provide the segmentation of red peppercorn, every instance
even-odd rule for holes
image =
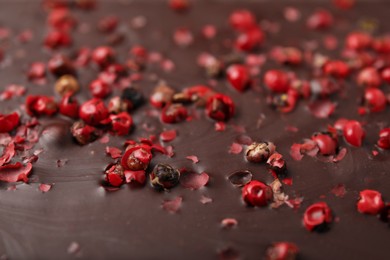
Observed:
[[[320,202],[313,204],[307,208],[304,214],[303,221],[303,223],[306,229],[310,231],[316,230],[320,231],[327,227],[332,221],[332,215],[331,210],[328,205],[324,202]]]
[[[333,0],[334,5],[339,8],[345,10],[346,10],[350,9],[354,7],[356,3],[356,0]]]
[[[379,140],[377,141],[377,145],[382,149],[390,149],[390,128],[383,128],[379,133]]]
[[[302,51],[296,48],[292,47],[275,47],[271,52],[271,57],[279,63],[283,64],[298,65],[302,63]]]
[[[40,62],[35,62],[31,64],[29,69],[27,73],[28,79],[32,80],[36,80],[45,78],[46,72],[46,67],[44,63]]]
[[[92,59],[99,67],[104,68],[115,60],[115,54],[114,50],[110,47],[106,46],[101,46],[94,49],[94,50],[92,54]]]
[[[372,43],[372,46],[375,51],[382,54],[386,54],[390,52],[390,36],[382,36],[384,37],[375,38]]]
[[[0,114],[0,133],[5,133],[10,132],[16,128],[19,125],[20,117],[18,113],[15,112],[10,114],[4,115]]]
[[[248,69],[243,65],[235,64],[230,66],[229,66],[226,72],[227,76],[227,78],[230,83],[236,90],[240,91],[244,91],[248,86],[250,79]]]
[[[207,116],[215,120],[220,121],[226,121],[231,118],[234,114],[235,108],[233,101],[231,98],[225,95],[221,94],[216,94],[208,98],[206,106],[206,112]]]
[[[45,96],[28,96],[26,99],[26,112],[31,116],[36,116],[45,115],[50,116],[54,115],[57,111],[57,105],[53,97]]]
[[[359,73],[357,77],[357,83],[361,86],[375,88],[379,87],[381,84],[381,77],[377,69],[373,67],[369,67],[362,69]]]
[[[384,203],[382,199],[382,195],[378,191],[372,190],[364,190],[360,192],[360,197],[357,204],[357,208],[360,213],[375,215],[379,214],[380,212],[384,207]]]
[[[67,8],[54,8],[56,9],[52,9],[48,16],[47,23],[52,27],[60,31],[67,31],[71,29],[76,25],[76,21]]]
[[[311,29],[326,29],[333,25],[333,17],[331,13],[326,10],[321,9],[316,11],[310,15],[306,22],[307,26]]]
[[[119,187],[125,183],[124,171],[123,170],[122,166],[118,164],[115,164],[105,171],[105,175],[107,183],[112,186],[115,187]]]
[[[365,132],[361,125],[359,121],[353,120],[351,120],[344,124],[343,133],[345,139],[349,144],[353,146],[360,147],[362,144],[363,140],[365,136]]]
[[[385,96],[381,89],[374,88],[369,88],[365,90],[364,99],[365,102],[371,112],[379,112],[383,111],[386,107],[386,103],[387,101]]]
[[[112,15],[110,15],[101,19],[98,23],[98,29],[102,32],[106,33],[114,31],[117,27],[118,23],[119,22],[117,17]]]
[[[264,78],[264,83],[268,88],[269,89],[274,92],[283,93],[287,92],[289,88],[289,81],[287,73],[284,72],[279,70],[269,70],[265,73]]]
[[[79,112],[79,104],[77,100],[73,97],[71,96],[74,94],[69,92],[65,94],[60,102],[59,107],[59,112],[63,115],[67,116],[71,118],[78,118]]]
[[[329,61],[324,65],[323,70],[326,75],[332,76],[338,78],[345,78],[349,75],[350,71],[348,66],[345,62],[338,60],[332,60],[334,61]]]
[[[150,97],[150,102],[154,107],[161,108],[170,103],[171,103],[173,97],[175,93],[175,90],[165,84],[161,83],[154,89],[154,90]]]
[[[111,88],[108,83],[107,83],[100,79],[95,79],[97,80],[92,81],[89,86],[89,89],[93,97],[98,98],[106,98],[110,93],[111,95]]]
[[[137,171],[142,170],[146,170],[152,158],[152,155],[150,151],[150,148],[145,146],[135,146],[128,149],[123,156],[121,160],[121,165],[127,170]]]
[[[101,135],[100,131],[94,127],[89,125],[87,125],[82,121],[77,121],[72,125],[71,129],[71,133],[74,138],[77,142],[78,143],[82,145],[85,145],[94,141]]]
[[[276,243],[275,243],[267,249],[266,256],[266,260],[295,260],[297,257],[299,250],[297,246],[293,243],[287,242],[278,242]]]
[[[381,76],[384,81],[389,84],[390,84],[390,67],[387,67],[383,69],[381,73]]]
[[[165,106],[162,111],[161,114],[161,121],[165,123],[169,123],[169,124],[182,122],[182,121],[186,120],[186,119],[188,115],[187,109],[181,104],[170,104],[166,106]]]
[[[192,33],[189,29],[184,27],[181,27],[176,29],[173,35],[173,39],[175,43],[179,46],[180,46],[184,47],[189,45],[193,42],[194,38]]]
[[[252,12],[248,10],[243,9],[239,9],[232,12],[229,18],[229,22],[232,27],[237,30],[241,31],[245,31],[255,26],[256,26],[256,20]]]
[[[348,49],[357,50],[361,50],[366,49],[370,47],[372,42],[372,38],[369,34],[362,32],[353,32],[349,34],[348,34],[346,38],[346,46]]]
[[[61,47],[65,47],[69,46],[72,42],[72,40],[70,36],[67,32],[63,31],[50,31],[46,36],[44,40],[44,44],[47,48],[54,49]]]
[[[270,187],[264,183],[256,180],[252,180],[254,181],[251,181],[242,188],[242,197],[243,199],[248,205],[253,206],[259,206],[257,207],[267,206],[270,201],[271,201],[273,197],[273,193],[271,187]]]
[[[61,77],[61,76],[69,74],[70,75],[76,75],[75,70],[72,62],[69,58],[62,54],[57,54],[52,57],[48,62],[48,68],[51,73],[57,77]]]
[[[107,119],[109,115],[108,110],[101,99],[95,98],[94,98],[90,100],[81,105],[79,112],[79,117],[83,120],[88,124],[93,125],[100,125],[103,120]]]
[[[319,152],[323,155],[333,155],[336,153],[337,145],[337,140],[336,140],[329,135],[327,134],[317,134],[312,137],[312,140],[315,141],[319,149]]]
[[[111,128],[113,132],[117,133],[116,134],[121,136],[129,134],[130,131],[132,127],[133,123],[132,117],[126,112],[122,112],[116,115],[110,115],[110,119],[112,128]]]
[[[239,50],[246,51],[250,51],[258,47],[263,43],[264,39],[264,34],[260,27],[256,26],[249,29],[239,34],[235,42],[235,47]]]
[[[172,10],[177,11],[184,11],[188,9],[189,7],[189,1],[187,0],[169,0],[169,5]]]
[[[334,124],[334,128],[338,130],[339,131],[343,131],[344,128],[346,124],[349,120],[344,118],[341,118],[337,120]]]

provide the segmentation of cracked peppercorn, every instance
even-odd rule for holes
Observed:
[[[269,157],[271,155],[275,152],[275,145],[271,142],[255,142],[248,146],[245,154],[246,158],[249,162],[259,163],[260,162],[266,161]]]
[[[180,177],[180,173],[178,170],[167,164],[162,164],[160,163],[155,166],[150,176],[151,185],[157,190],[170,189],[177,185],[179,181]]]

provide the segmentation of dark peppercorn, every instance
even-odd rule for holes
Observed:
[[[132,104],[132,108],[134,109],[142,105],[144,101],[144,98],[141,92],[137,89],[133,87],[131,87],[123,89],[121,96],[122,99],[126,101],[128,101]]]
[[[79,144],[84,145],[90,143],[94,141],[100,136],[100,132],[95,127],[87,125],[82,121],[77,121],[72,125],[71,129],[71,133],[74,138]]]
[[[248,147],[246,151],[246,158],[249,162],[253,162],[257,163],[265,161],[270,157],[268,156],[272,155],[275,151],[275,145],[271,142],[261,142],[259,143],[255,142],[248,146]]]
[[[175,170],[172,166],[165,164],[157,164],[154,168],[150,176],[151,185],[155,188],[159,190],[165,189],[169,189],[177,185],[179,181],[180,176],[180,172],[176,169]]]

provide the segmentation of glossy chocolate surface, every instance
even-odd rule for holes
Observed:
[[[153,133],[157,135],[164,129],[176,129],[179,135],[171,144],[174,148],[175,156],[171,158],[163,155],[154,155],[150,169],[160,162],[208,173],[211,179],[206,187],[193,191],[179,186],[168,192],[156,192],[147,184],[142,188],[125,185],[118,191],[108,192],[100,185],[106,165],[114,160],[105,154],[106,145],[121,147],[125,138],[111,137],[107,145],[98,141],[82,147],[74,143],[68,130],[72,121],[61,117],[40,119],[44,128],[39,142],[34,149],[44,148],[34,166],[30,184],[17,184],[15,192],[7,190],[8,184],[0,184],[0,253],[10,259],[70,259],[79,257],[86,259],[216,259],[220,251],[230,247],[245,259],[261,259],[268,245],[276,241],[295,242],[300,249],[300,259],[389,259],[390,228],[375,217],[359,214],[356,209],[356,201],[360,190],[368,188],[380,191],[386,199],[390,200],[390,154],[382,151],[374,159],[371,154],[381,125],[389,122],[389,108],[384,112],[365,117],[367,134],[363,147],[355,148],[342,143],[347,149],[347,156],[339,163],[326,163],[306,156],[302,161],[294,161],[289,154],[290,146],[333,123],[339,117],[360,119],[356,111],[362,90],[352,81],[348,81],[348,98],[338,100],[336,112],[328,119],[319,119],[310,114],[303,100],[291,114],[281,114],[266,105],[264,91],[249,90],[239,94],[222,78],[214,89],[232,97],[237,106],[237,113],[227,124],[227,131],[216,132],[212,121],[205,118],[203,110],[199,110],[199,119],[172,125],[161,124],[158,118],[147,116],[152,107],[147,103],[132,113],[136,128],[128,138],[146,137]],[[238,6],[252,10],[258,19],[280,23],[280,33],[268,34],[262,52],[277,44],[302,47],[302,39],[320,40],[328,33],[338,36],[341,44],[344,35],[356,27],[363,17],[378,20],[380,32],[390,31],[388,20],[390,1],[373,1],[359,2],[355,8],[346,12],[337,10],[325,1],[197,1],[186,14],[178,14],[169,9],[165,1],[101,1],[97,9],[91,12],[73,11],[85,33],[78,29],[73,33],[74,45],[63,52],[70,53],[82,46],[96,47],[105,43],[105,36],[96,30],[97,20],[107,14],[116,14],[121,20],[120,31],[124,33],[125,40],[115,47],[119,61],[123,62],[132,44],[141,44],[151,50],[160,52],[176,64],[173,72],[164,72],[157,66],[149,66],[144,73],[144,79],[136,84],[147,98],[156,84],[155,78],[163,79],[177,90],[196,84],[207,84],[208,80],[203,70],[196,65],[197,56],[202,52],[208,51],[218,56],[231,52],[220,43],[226,38],[233,39],[233,33],[227,24],[228,14]],[[293,186],[284,185],[286,193],[292,198],[299,196],[304,198],[300,209],[294,210],[285,205],[275,209],[246,207],[241,200],[241,191],[226,179],[235,170],[251,170],[255,179],[270,183],[273,179],[265,166],[246,162],[243,155],[229,154],[229,148],[239,135],[232,125],[245,127],[246,134],[256,141],[269,140],[276,144],[278,152],[285,156]],[[0,3],[0,23],[16,32],[29,28],[34,32],[34,39],[29,43],[4,42],[6,59],[0,73],[0,88],[12,83],[26,85],[29,94],[43,94],[54,95],[54,77],[49,76],[47,84],[41,86],[30,83],[24,76],[29,63],[36,61],[47,61],[51,56],[41,45],[45,30],[46,14],[36,1],[8,1]],[[302,225],[302,215],[307,206],[318,201],[326,201],[337,217],[327,233],[310,233]],[[323,33],[308,30],[304,24],[308,13],[320,6],[330,9],[341,25]],[[194,32],[195,42],[187,48],[179,48],[173,43],[172,36],[174,29],[185,25]],[[82,102],[90,98],[87,84],[97,76],[97,69],[89,68],[77,71],[83,91],[76,96]],[[302,13],[302,19],[295,23],[285,22],[282,11],[286,5],[296,6]],[[160,208],[163,200],[183,197],[182,208],[174,215]],[[25,97],[0,102],[0,112],[6,113],[19,108]],[[199,34],[204,24],[217,25],[218,35],[216,39],[206,40]],[[133,29],[128,25],[131,19],[140,15],[146,17],[147,25],[141,29]],[[239,224],[230,230],[222,229],[220,223],[224,218],[235,218]],[[344,184],[347,191],[342,199],[330,193],[337,184]],[[54,183],[52,189],[44,194],[38,190],[39,183]],[[68,246],[74,241],[81,247],[73,254],[68,253]],[[300,76],[310,73],[304,65],[294,69]],[[194,164],[184,157],[197,155],[200,163]],[[203,195],[212,198],[212,203],[203,204],[199,201]],[[299,129],[295,134],[284,130],[289,124]],[[326,51],[320,43],[318,51],[334,56],[337,52]],[[280,66],[273,62],[267,62],[263,70]],[[143,125],[156,128],[150,132],[144,131]],[[57,166],[58,159],[65,163],[61,168]],[[262,115],[266,116],[259,127],[258,122]],[[384,86],[384,91],[389,92],[388,86]]]

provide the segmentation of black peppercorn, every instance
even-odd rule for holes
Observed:
[[[150,176],[151,185],[158,190],[169,189],[177,185],[179,181],[180,176],[180,172],[176,169],[175,170],[172,166],[165,164],[157,164],[154,168]]]
[[[275,145],[271,142],[261,142],[259,143],[255,142],[248,146],[248,147],[245,154],[248,161],[257,163],[265,161],[270,157],[268,156],[272,155],[275,151]]]

